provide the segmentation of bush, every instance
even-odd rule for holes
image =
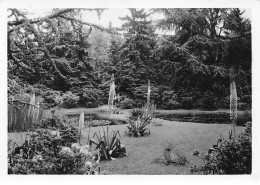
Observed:
[[[143,117],[144,113],[143,110],[139,109],[133,109],[130,113],[129,119],[132,120],[137,120],[139,118]]]
[[[243,113],[237,115],[236,125],[241,126],[246,126],[244,125],[248,122],[251,122],[252,120],[252,116],[251,112],[247,111],[246,111],[242,112]]]
[[[249,106],[247,103],[239,102],[238,102],[237,106],[238,110],[242,110],[243,111],[248,110]]]
[[[204,164],[198,167],[195,165],[191,168],[191,172],[197,172],[205,174],[251,174],[252,168],[252,139],[251,122],[248,122],[244,133],[240,134],[237,140],[233,138],[227,139],[229,140],[224,140],[222,137],[218,140],[216,145],[213,145],[213,148],[210,148],[207,154],[203,156],[199,156],[204,162]]]
[[[214,123],[225,124],[229,124],[231,123],[229,114],[224,112],[222,113],[205,113],[201,112],[203,113],[199,113],[193,114],[189,113],[185,114],[183,113],[177,114],[179,113],[171,114],[156,114],[155,116],[156,118],[160,118],[166,120],[172,121],[187,122],[205,123],[209,123],[216,124]]]
[[[51,117],[41,121],[41,123],[38,129],[45,129],[41,131],[52,132],[58,132],[60,136],[60,142],[62,146],[69,146],[73,143],[77,142],[80,136],[79,134],[78,125],[74,125],[76,124],[72,123],[69,121],[68,122],[60,117],[56,116],[52,116],[54,117]]]
[[[80,92],[79,94],[80,97],[79,104],[84,106],[85,107],[89,108],[93,108],[98,106],[99,98],[99,91],[97,89],[85,88],[81,90],[81,94]]]
[[[150,130],[149,126],[151,122],[152,118],[151,116],[146,117],[142,116],[143,117],[138,117],[137,120],[133,119],[131,120],[130,118],[129,123],[128,127],[127,125],[128,131],[124,133],[126,133],[126,135],[131,136],[138,137],[142,136],[146,136],[150,135]]]
[[[50,108],[58,106],[62,104],[62,99],[60,95],[60,91],[46,90],[44,92],[43,90],[41,95],[44,99],[45,104],[46,103],[48,108]]]
[[[69,91],[65,93],[62,96],[62,107],[67,108],[74,108],[78,106],[79,101],[80,97],[75,94],[73,94],[73,93]]]
[[[100,159],[98,156],[92,155],[89,150],[89,146],[81,146],[77,143],[72,142],[78,141],[78,137],[74,137],[78,132],[73,128],[65,123],[61,122],[61,120],[57,118],[47,119],[44,123],[44,128],[38,129],[35,133],[31,135],[29,139],[26,138],[24,143],[20,146],[16,145],[12,153],[8,154],[8,174],[97,174],[100,172],[100,168],[98,164]],[[52,126],[59,127],[54,130]],[[75,146],[78,146],[75,151]]]
[[[124,100],[119,103],[120,108],[125,109],[130,109],[134,108],[135,104],[135,103],[132,99],[126,98]]]
[[[153,163],[163,163],[167,165],[174,164],[172,165],[179,166],[185,166],[188,162],[188,161],[185,155],[180,151],[176,149],[175,149],[177,145],[174,146],[172,143],[167,142],[165,146],[164,145],[163,155],[161,157],[153,159]]]
[[[192,98],[187,98],[183,99],[181,103],[181,107],[184,109],[188,109],[188,110],[193,108],[193,103]]]
[[[180,103],[174,100],[171,100],[165,103],[165,109],[168,110],[174,110],[180,108]]]
[[[202,101],[202,109],[205,110],[216,110],[217,108],[215,104],[216,99],[214,98],[213,93],[208,92],[204,94]]]

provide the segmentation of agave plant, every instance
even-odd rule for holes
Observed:
[[[129,119],[131,120],[135,120],[135,121],[139,118],[143,117],[144,113],[144,111],[140,109],[133,109],[130,113]]]
[[[101,160],[115,160],[116,158],[126,156],[126,151],[125,146],[121,144],[120,139],[121,138],[120,135],[119,131],[112,131],[111,135],[110,133],[109,135],[109,128],[108,126],[106,132],[103,126],[102,128],[103,129],[103,133],[99,132],[95,132],[92,139],[90,141],[90,147],[94,144],[96,145],[96,149],[98,149],[100,154]]]
[[[129,125],[127,126],[129,130],[126,133],[125,131],[126,135],[131,136],[138,137],[148,135],[150,135],[150,123],[152,119],[151,116],[147,116],[149,117],[138,117],[137,120],[131,120],[130,118],[129,123]]]

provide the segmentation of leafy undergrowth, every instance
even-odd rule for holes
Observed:
[[[79,139],[79,132],[76,126],[66,122],[58,117],[54,117],[42,120],[41,125],[36,129],[34,133],[26,135],[24,142],[20,145],[14,143],[13,147],[9,143],[8,151],[9,149],[8,160],[8,174],[100,174],[100,169],[99,162],[100,158],[99,153],[95,154],[91,153],[89,145],[81,146],[77,143]]]

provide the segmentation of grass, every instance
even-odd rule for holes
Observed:
[[[119,130],[121,137],[121,143],[125,145],[128,156],[112,161],[107,161],[101,162],[102,170],[106,170],[110,174],[123,174],[127,175],[132,174],[147,174],[151,175],[168,174],[190,174],[189,170],[192,165],[200,163],[199,159],[191,154],[193,151],[197,150],[206,152],[216,141],[221,133],[227,138],[228,134],[229,125],[215,124],[209,124],[211,125],[196,123],[181,123],[156,119],[157,122],[162,121],[162,127],[151,127],[151,135],[147,137],[138,138],[126,136],[124,133],[127,129],[126,125],[116,125],[110,126],[110,130]],[[154,159],[162,156],[164,148],[166,142],[170,142],[174,145],[178,144],[176,148],[177,149],[184,154],[189,162],[186,166],[182,166],[166,165],[158,163],[152,163]],[[83,136],[81,139],[82,144],[88,143],[87,142],[88,129],[83,131]],[[96,127],[91,129],[91,136],[97,131],[102,127]],[[237,127],[237,133],[239,133],[245,129],[242,127]]]

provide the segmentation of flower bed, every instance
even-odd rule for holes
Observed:
[[[40,128],[36,129],[34,133],[30,135],[26,135],[25,142],[21,145],[16,145],[13,149],[9,147],[8,162],[8,174],[90,174],[100,174],[100,170],[99,163],[100,158],[97,152],[91,151],[89,145],[81,146],[78,143],[79,134],[78,129],[71,124],[66,123],[62,120],[57,117],[53,117],[43,121]]]

